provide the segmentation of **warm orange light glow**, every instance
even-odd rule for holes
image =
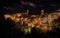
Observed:
[[[40,17],[35,16],[37,15],[32,15],[29,17],[27,16],[28,17],[24,17],[24,14],[20,13],[15,13],[17,14],[11,14],[13,15],[6,14],[4,15],[5,19],[10,18],[12,21],[17,22],[21,22],[22,26],[23,24],[23,22],[27,24],[26,26],[33,28],[34,27],[38,28],[42,31],[46,32],[52,30],[53,29],[51,25],[52,24],[51,21],[53,21],[53,20],[58,18],[60,15],[60,13],[52,13],[48,15],[48,23],[49,24],[45,23],[46,19],[46,16],[42,18]],[[35,17],[33,19],[31,17]],[[27,29],[25,29],[26,31],[27,33]],[[40,16],[39,14],[38,16]],[[20,17],[21,16],[23,17]]]

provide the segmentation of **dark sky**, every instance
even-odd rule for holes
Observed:
[[[58,0],[8,0],[6,1],[0,0],[1,8],[2,8],[1,11],[4,12],[17,12],[18,11],[19,13],[19,10],[24,11],[26,9],[28,9],[32,11],[37,12],[39,10],[43,9],[48,12],[54,11],[58,9],[60,9],[60,1]]]

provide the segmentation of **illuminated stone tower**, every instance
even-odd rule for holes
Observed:
[[[41,10],[41,15],[44,15],[44,10]]]
[[[27,10],[27,15],[29,12],[29,10]]]

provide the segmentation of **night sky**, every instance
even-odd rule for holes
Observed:
[[[4,12],[17,12],[26,11],[28,9],[31,11],[35,12],[39,10],[44,9],[46,13],[47,12],[51,12],[55,11],[60,8],[60,1],[58,0],[12,0],[2,1],[3,0],[0,1],[1,5],[1,9],[2,7],[1,11]]]

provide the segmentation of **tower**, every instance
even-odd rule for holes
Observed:
[[[41,10],[41,15],[44,15],[44,10]]]

